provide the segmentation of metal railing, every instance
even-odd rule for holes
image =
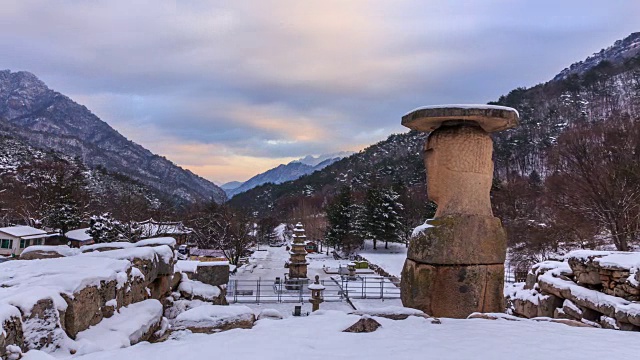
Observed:
[[[295,281],[281,279],[269,280],[260,279],[256,280],[230,279],[227,288],[227,301],[231,303],[266,303],[307,302],[311,297],[311,293],[308,288],[309,280]],[[400,298],[399,282],[396,278],[378,277],[360,277],[350,278],[346,276],[336,276],[319,281],[325,288],[323,295],[324,301],[341,301],[349,299],[395,299]]]

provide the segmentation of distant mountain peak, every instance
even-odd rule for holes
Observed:
[[[295,180],[301,177],[322,169],[345,157],[352,155],[352,152],[345,151],[335,153],[316,156],[310,155],[304,157],[286,164],[281,164],[276,167],[255,176],[245,182],[234,188],[225,188],[226,184],[222,187],[230,198],[237,194],[247,191],[255,187],[268,183],[278,184],[289,181]]]
[[[349,156],[353,154],[353,152],[347,151],[338,152],[334,153],[315,156],[313,155],[309,155],[292,162],[297,162],[312,166],[316,166],[321,163],[329,159],[342,158]]]

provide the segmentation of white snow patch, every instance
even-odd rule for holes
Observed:
[[[209,359],[213,355],[230,351],[235,359],[277,360],[300,357],[310,360],[341,359],[417,359],[427,358],[441,360],[464,359],[508,359],[531,360],[564,358],[569,359],[587,359],[634,358],[640,349],[636,333],[573,327],[551,322],[538,322],[530,320],[508,321],[477,319],[441,319],[442,324],[432,324],[430,320],[419,317],[410,317],[405,320],[397,321],[381,318],[376,320],[383,324],[376,332],[355,334],[341,332],[361,318],[336,311],[321,311],[307,317],[292,317],[277,321],[258,321],[251,330],[234,330],[211,335],[182,333],[180,337],[162,343],[150,344],[143,343],[127,348],[75,357],[79,360],[101,360],[124,359],[149,360],[174,359]],[[585,344],[605,344],[608,346],[585,346]]]
[[[204,305],[202,306],[196,307],[178,315],[175,319],[174,326],[179,327],[213,327],[221,325],[229,321],[250,321],[255,317],[252,309],[246,306],[241,305],[237,306],[211,305]]]
[[[429,109],[444,108],[472,109],[486,109],[497,110],[514,111],[519,117],[519,114],[517,110],[513,108],[509,107],[493,105],[481,104],[445,104],[441,105],[432,105],[419,107],[408,112],[403,116],[406,116],[416,111]]]
[[[99,323],[79,333],[76,338],[78,345],[78,350],[77,354],[80,355],[92,352],[116,349],[131,346],[131,344],[137,343],[153,326],[158,324],[162,320],[163,309],[162,305],[158,300],[150,299],[141,302],[135,303],[121,309],[111,317],[104,319]]]
[[[207,300],[213,300],[220,296],[221,292],[218,287],[206,284],[199,281],[187,279],[189,278],[185,275],[187,274],[182,274],[182,278],[180,284],[178,288],[179,291],[189,294],[194,297],[197,296]]]
[[[156,238],[152,238],[143,240],[141,240],[135,243],[135,246],[141,247],[139,246],[161,245],[165,245],[169,246],[173,248],[176,244],[176,240],[174,238],[170,237],[160,237]]]
[[[79,253],[79,249],[73,249],[66,245],[59,245],[55,246],[47,245],[35,245],[25,248],[20,255],[25,254],[32,252],[40,251],[45,252],[54,252],[66,257],[69,256],[73,256]]]

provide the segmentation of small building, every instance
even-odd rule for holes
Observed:
[[[5,255],[17,256],[21,254],[24,249],[32,245],[45,245],[45,239],[54,236],[58,236],[58,233],[47,233],[46,231],[28,226],[12,226],[10,227],[6,227],[0,228],[0,255]]]
[[[78,248],[85,245],[91,245],[95,243],[93,238],[88,232],[90,228],[84,228],[68,231],[65,235],[69,242],[69,246],[73,248]]]
[[[189,260],[195,260],[203,262],[214,261],[227,261],[227,258],[222,250],[206,249],[192,248],[189,252]]]
[[[305,249],[307,252],[308,253],[317,253],[318,251],[318,246],[316,242],[312,241],[307,241],[305,244]]]
[[[175,239],[178,246],[180,245],[187,244],[188,237],[194,230],[188,227],[187,227],[181,222],[169,222],[155,221],[153,218],[139,223],[141,238],[143,239],[159,237],[171,237]]]

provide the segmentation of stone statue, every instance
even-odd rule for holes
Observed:
[[[494,146],[489,133],[517,126],[518,114],[514,109],[481,105],[476,106],[453,106],[429,107],[416,110],[403,117],[402,124],[412,129],[431,132],[425,147],[425,164],[427,171],[427,196],[438,205],[435,218],[426,223],[431,226],[411,240],[401,279],[401,297],[405,306],[419,309],[433,316],[463,318],[474,312],[500,312],[504,310],[503,298],[504,264],[506,253],[506,235],[498,218],[493,217],[490,200],[490,191],[493,175],[492,151]]]

